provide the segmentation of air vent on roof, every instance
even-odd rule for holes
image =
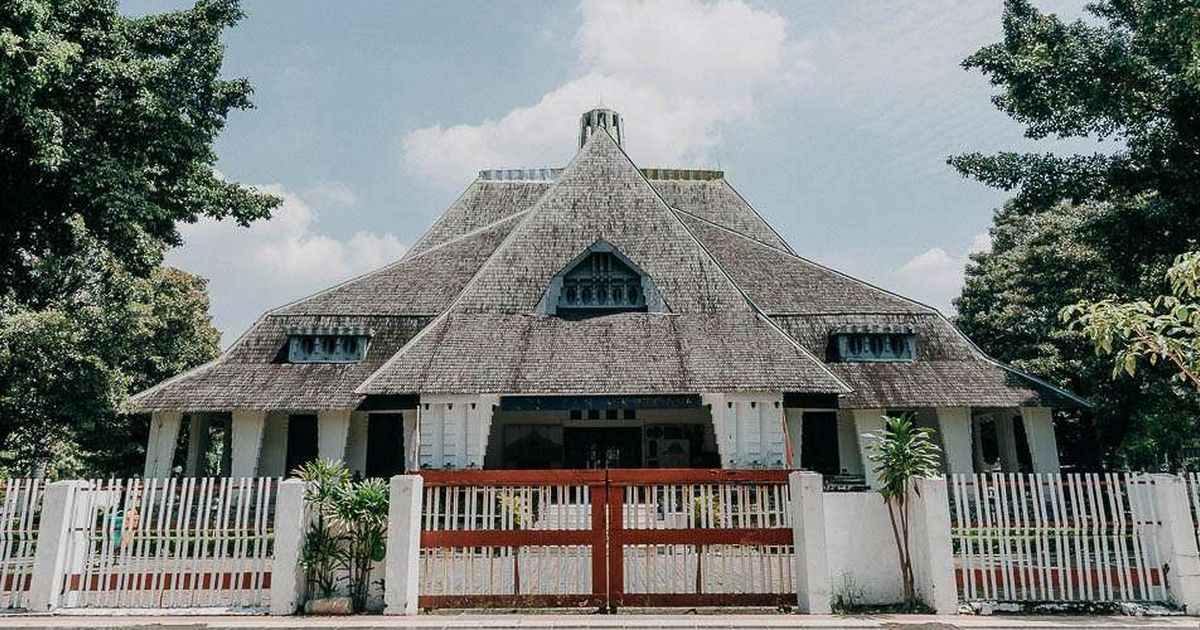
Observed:
[[[599,129],[604,129],[617,142],[618,146],[623,146],[623,120],[619,114],[611,109],[597,108],[584,113],[581,117],[580,123],[579,146],[582,148],[589,138]]]

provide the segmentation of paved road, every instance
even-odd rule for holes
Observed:
[[[511,628],[549,630],[780,630],[787,628],[851,629],[870,628],[893,630],[1014,630],[1058,628],[1119,630],[1200,629],[1200,618],[1174,617],[1007,617],[884,615],[858,616],[738,615],[640,615],[636,614],[608,616],[584,615],[427,615],[411,617],[360,616],[343,618],[240,616],[170,616],[90,615],[0,616],[0,627],[57,630],[100,628],[107,630],[243,630],[251,628],[298,630],[344,629],[357,630],[379,629],[452,630]]]

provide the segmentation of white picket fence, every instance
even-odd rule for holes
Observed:
[[[1157,547],[1155,532],[1161,527],[1152,490],[1153,477],[1113,473],[1048,475],[1029,474],[955,475],[949,479],[954,560],[961,599],[1038,602],[1063,601],[1166,601],[1166,568]]]
[[[62,607],[141,608],[264,607],[269,604],[276,478],[188,478],[184,479],[98,480],[85,484],[75,491],[71,533],[66,544],[67,572],[63,579]]]
[[[42,502],[45,486],[44,481],[31,479],[0,479],[0,607],[11,609],[27,607],[30,585],[33,569]]]

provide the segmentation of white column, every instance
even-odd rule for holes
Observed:
[[[414,615],[418,612],[421,517],[423,494],[423,478],[417,475],[398,475],[391,478],[389,492],[389,523],[385,562],[385,615]]]
[[[262,411],[236,410],[231,413],[231,459],[230,476],[234,478],[253,477],[258,476],[260,456],[263,438],[266,413]]]
[[[482,468],[490,432],[494,407],[499,404],[499,395],[439,395],[435,396],[422,396],[418,424],[420,437],[419,462],[421,467],[433,469]]]
[[[785,418],[781,394],[769,392],[756,393],[722,394],[706,394],[703,398],[705,404],[710,405],[714,430],[723,468],[781,468],[785,466],[785,439],[784,430]]]
[[[203,476],[205,472],[206,456],[210,442],[209,435],[209,418],[207,414],[201,413],[190,414],[188,447],[184,473],[185,476],[194,477]]]
[[[839,468],[847,474],[864,474],[864,468],[856,432],[856,423],[853,413],[848,410],[837,410],[837,430],[839,457]]]
[[[287,459],[287,440],[288,412],[273,411],[266,414],[259,464],[259,475],[266,477],[285,477],[290,475],[291,471],[286,470]]]
[[[352,473],[356,473],[360,476],[365,476],[368,434],[369,413],[361,412],[352,412],[350,420],[346,461],[347,466]]]
[[[1031,456],[1033,473],[1059,473],[1060,467],[1054,423],[1051,409],[1046,407],[1022,407],[1020,410]]]
[[[275,532],[274,555],[271,562],[270,614],[275,615],[292,615],[302,607],[305,589],[304,573],[300,563],[300,557],[304,533],[309,521],[309,516],[304,501],[306,483],[296,479],[287,479],[279,484],[275,513]]]
[[[1200,554],[1197,549],[1196,528],[1193,522],[1187,486],[1184,478],[1165,474],[1141,475],[1137,479],[1147,483],[1141,486],[1146,501],[1136,501],[1131,496],[1131,505],[1134,509],[1134,518],[1139,521],[1157,521],[1159,526],[1146,528],[1143,535],[1153,536],[1163,564],[1170,568],[1165,579],[1168,595],[1172,602],[1185,609],[1188,615],[1200,615]]]
[[[404,460],[405,470],[411,472],[420,470],[421,464],[420,456],[421,450],[421,436],[419,424],[420,413],[419,409],[402,410],[404,445],[405,449]]]
[[[784,409],[790,450],[792,457],[790,468],[794,470],[800,469],[802,465],[801,457],[803,442],[803,417],[804,413],[802,409]]]
[[[856,409],[852,410],[854,420],[854,427],[865,479],[870,488],[877,489],[881,486],[869,457],[870,452],[867,446],[871,440],[863,435],[870,433],[874,434],[882,430],[883,424],[882,418],[884,413],[883,409]]]
[[[831,589],[826,549],[823,483],[821,474],[797,470],[789,475],[789,489],[791,498],[794,551],[794,576],[797,599],[797,612],[812,614],[829,614]]]
[[[76,496],[79,491],[90,486],[86,481],[64,481],[49,484],[44,494],[30,587],[29,604],[30,612],[48,612],[58,607],[64,579],[67,574],[76,572],[72,566],[72,559],[68,554],[70,538],[79,534],[75,526],[76,516]]]
[[[940,615],[958,614],[958,598],[955,578],[953,553],[950,532],[951,528],[947,487],[945,478],[933,478],[917,479],[909,496],[911,513],[910,541],[916,591],[920,598]]]
[[[318,455],[320,459],[345,462],[349,440],[351,410],[329,410],[318,412]]]
[[[182,412],[176,411],[156,411],[151,414],[150,430],[148,440],[144,474],[144,478],[170,478],[175,449],[182,418]]]
[[[946,471],[950,474],[969,474],[974,472],[973,455],[971,411],[969,407],[941,407],[936,409],[937,421],[943,447]]]
[[[1019,472],[1020,468],[1014,419],[1009,410],[1004,410],[995,415],[996,436],[1002,472]]]

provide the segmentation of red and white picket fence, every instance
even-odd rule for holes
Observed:
[[[10,609],[27,608],[30,585],[33,572],[38,531],[40,526],[40,517],[45,484],[43,480],[25,479],[0,479],[0,607]]]
[[[1165,564],[1158,548],[1156,531],[1161,525],[1156,506],[1153,476],[1115,474],[995,474],[955,475],[949,478],[952,528],[951,535],[960,599],[1035,602],[1098,601],[1166,601]]]
[[[581,470],[573,471],[463,471],[422,473],[425,486],[421,520],[420,605],[425,608],[519,606],[559,606],[794,605],[795,599],[787,471],[642,470]]]

